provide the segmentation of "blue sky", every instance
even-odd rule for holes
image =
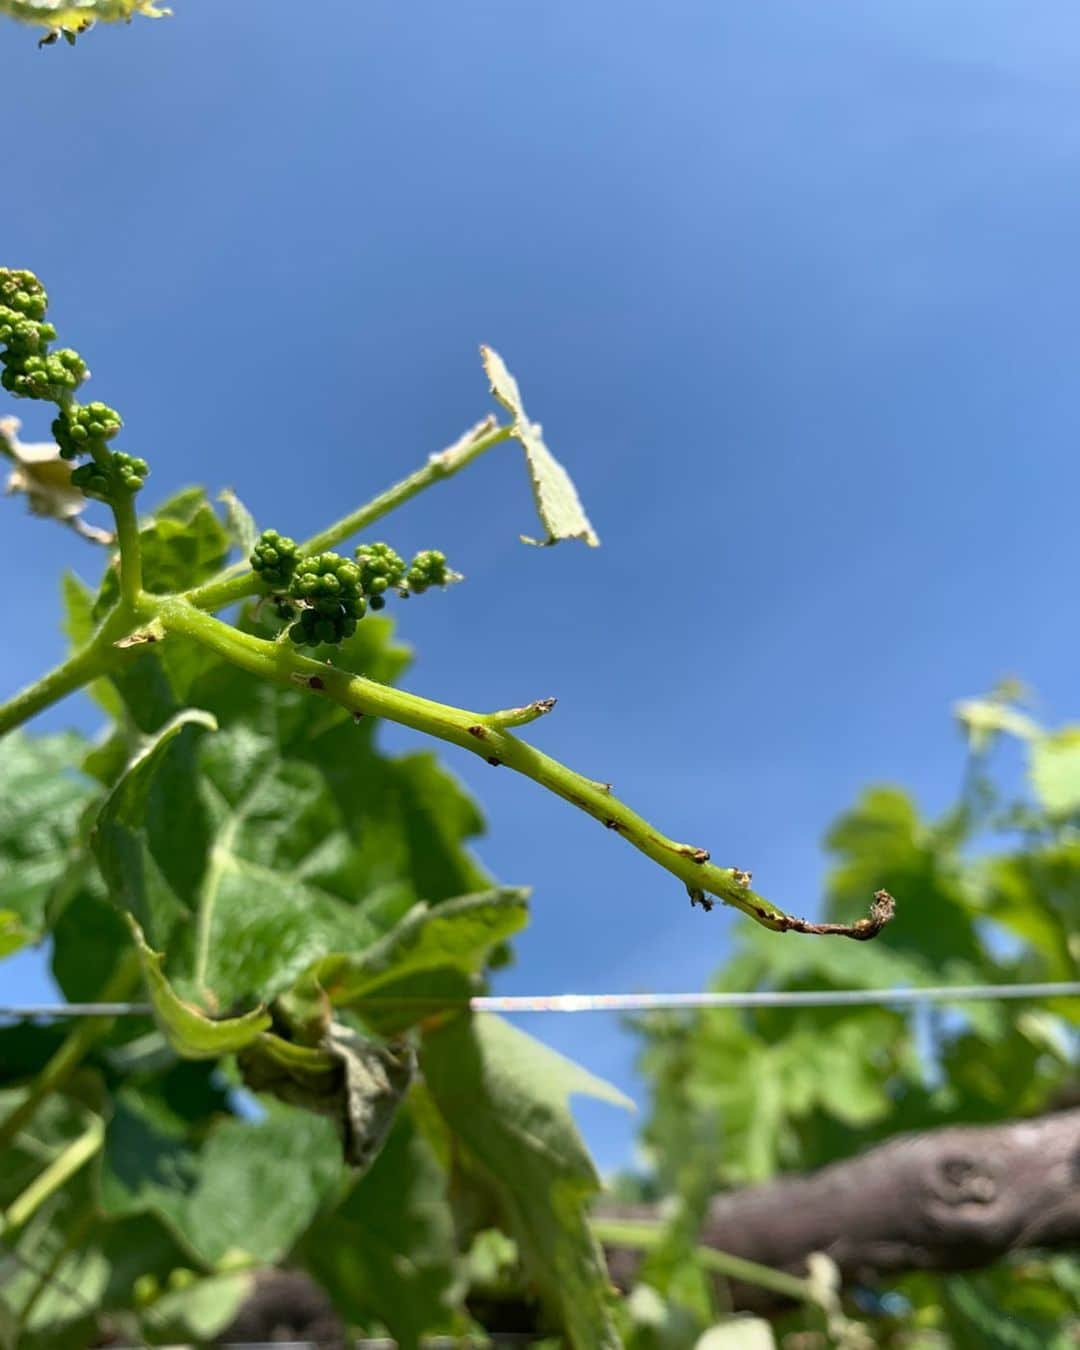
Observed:
[[[532,528],[528,487],[512,447],[408,507],[392,532],[403,547],[443,546],[469,583],[402,616],[421,657],[408,682],[417,691],[482,709],[557,694],[559,710],[535,729],[535,742],[616,789],[673,834],[708,845],[718,861],[752,869],[761,890],[794,911],[814,912],[825,863],[818,843],[826,823],[870,780],[900,781],[934,809],[951,796],[961,765],[949,704],[1012,672],[1036,686],[1049,720],[1077,712],[1076,570],[1080,189],[1080,20],[1072,3],[742,0],[625,5],[611,0],[423,3],[176,0],[173,20],[100,31],[43,52],[14,24],[0,30],[6,100],[4,261],[38,269],[54,295],[56,316],[94,368],[93,392],[124,410],[127,448],[153,460],[152,498],[192,481],[235,485],[260,519],[301,537],[418,464],[488,409],[476,344],[494,344],[520,378],[530,411],[575,476],[605,546],[535,551],[516,541]],[[482,856],[504,880],[534,885],[534,919],[501,992],[696,989],[725,956],[738,916],[692,912],[678,884],[571,808],[451,750],[450,761],[483,802],[491,825]],[[9,589],[3,684],[14,688],[62,653],[55,622],[58,563],[87,569],[86,549],[7,504],[0,533],[0,565],[24,577]],[[527,1022],[590,1067],[631,1089],[633,1045],[610,1016]],[[604,1168],[629,1159],[633,1123],[592,1107],[582,1117]],[[28,956],[6,966],[5,997],[40,993],[41,963]],[[41,718],[43,728],[88,721],[72,704]],[[208,362],[208,328],[233,346]],[[44,430],[25,404],[26,435]]]

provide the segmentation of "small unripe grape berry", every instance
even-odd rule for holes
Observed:
[[[289,595],[304,605],[297,620],[289,630],[290,636],[298,645],[315,646],[321,643],[338,643],[355,633],[357,622],[365,613],[366,603],[360,589],[361,571],[356,565],[333,552],[301,558],[297,563],[290,587]]]
[[[149,467],[144,459],[133,457],[122,452],[113,452],[107,467],[98,464],[96,460],[91,460],[77,467],[71,474],[71,483],[86,494],[106,500],[115,500],[118,496],[134,494],[141,489],[149,472]]]
[[[361,572],[361,588],[368,597],[381,596],[383,592],[402,583],[406,569],[404,559],[386,543],[376,542],[358,546],[354,552]]]
[[[113,473],[118,486],[123,492],[134,493],[141,489],[149,472],[149,467],[145,459],[128,455],[122,452],[114,452],[112,456]]]
[[[77,352],[70,349],[61,349],[53,353],[21,356],[8,348],[3,357],[5,368],[0,381],[7,390],[17,396],[59,402],[62,397],[78,387],[88,374],[86,366]]]
[[[432,585],[446,586],[449,576],[445,555],[437,550],[426,550],[418,553],[414,558],[405,575],[405,583],[410,591],[416,594],[421,594]]]
[[[50,340],[55,339],[56,331],[52,324],[25,318],[17,311],[5,306],[0,306],[0,346],[6,346],[15,356],[26,355],[42,351]]]
[[[294,575],[299,557],[299,550],[294,540],[271,529],[262,532],[250,556],[250,565],[262,583],[271,591],[282,591],[287,590]]]
[[[104,403],[96,401],[86,405],[74,404],[62,410],[60,415],[52,422],[52,432],[62,456],[69,459],[104,448],[106,442],[117,434],[122,426],[122,420],[117,412]]]
[[[0,304],[19,313],[26,318],[33,320],[39,320],[43,318],[47,308],[47,294],[35,275],[27,270],[0,268]]]

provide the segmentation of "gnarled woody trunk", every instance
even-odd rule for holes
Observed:
[[[701,1243],[792,1273],[803,1273],[807,1255],[822,1250],[836,1262],[846,1282],[867,1282],[909,1270],[957,1271],[985,1267],[1014,1249],[1080,1245],[1080,1109],[1069,1109],[1032,1119],[991,1126],[955,1127],[895,1138],[854,1158],[835,1163],[816,1172],[716,1196],[710,1205],[701,1231]],[[737,1307],[766,1312],[777,1305],[777,1296],[756,1287],[738,1285],[731,1290]],[[638,1257],[624,1249],[609,1249],[608,1258],[616,1283],[631,1284]],[[604,1207],[604,1214],[641,1218],[653,1216],[649,1207]]]

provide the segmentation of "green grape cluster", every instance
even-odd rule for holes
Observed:
[[[123,426],[118,412],[100,401],[81,406],[72,396],[90,374],[80,354],[67,347],[50,352],[49,343],[56,338],[56,327],[45,321],[48,299],[41,282],[30,271],[0,267],[0,385],[15,396],[48,401],[58,405],[58,415],[52,422],[52,432],[62,458],[71,460],[90,455],[90,460],[72,472],[71,483],[86,493],[109,501],[139,491],[149,471],[145,460],[108,449],[108,443]]]
[[[406,571],[404,559],[388,544],[381,542],[359,545],[355,550],[355,556],[361,572],[361,588],[373,610],[381,610],[385,605],[384,592],[391,588],[402,586]]]
[[[113,452],[103,466],[93,459],[72,470],[71,483],[87,494],[107,501],[112,500],[120,493],[133,494],[142,489],[150,468],[144,459],[131,456],[121,452]]]
[[[124,425],[118,413],[104,403],[96,401],[85,405],[74,404],[63,412],[53,421],[51,429],[61,454],[66,459],[74,459],[84,454],[95,454],[105,450],[107,441],[113,438]]]
[[[0,365],[0,385],[15,396],[58,401],[67,396],[87,377],[86,367],[76,352],[66,349],[50,353],[47,346],[56,336],[55,326],[45,321],[48,301],[46,292],[34,274],[26,270],[0,268]]]
[[[414,594],[421,594],[432,586],[446,586],[451,578],[445,555],[437,550],[425,550],[416,554],[405,575],[404,581],[408,591]]]
[[[354,633],[358,622],[368,610],[384,609],[386,592],[394,589],[403,597],[426,590],[432,585],[445,585],[454,578],[442,553],[431,550],[418,553],[410,565],[386,542],[365,543],[355,548],[355,563],[331,552],[304,557],[295,541],[273,529],[263,530],[250,555],[249,563],[293,641],[302,646],[339,643]]]
[[[299,617],[289,630],[290,638],[300,646],[316,646],[322,643],[336,644],[353,634],[366,609],[366,602],[360,587],[361,573],[356,564],[331,552],[299,559],[290,587],[290,596],[302,603]]]
[[[295,573],[300,557],[299,548],[293,539],[279,534],[275,529],[263,530],[249,558],[252,569],[270,592],[280,592],[288,589]]]

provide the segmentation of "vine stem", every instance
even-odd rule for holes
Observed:
[[[327,550],[382,518],[433,484],[453,476],[491,448],[511,438],[513,426],[497,426],[493,416],[489,416],[471,428],[454,444],[440,452],[431,455],[422,467],[300,545],[301,554],[313,554]],[[187,593],[187,599],[198,609],[217,610],[258,593],[258,581],[244,561],[234,565],[215,578]]]
[[[84,1020],[71,1031],[51,1058],[31,1082],[26,1095],[20,1103],[0,1124],[0,1155],[30,1121],[45,1098],[65,1085],[90,1049],[113,1025],[115,1017],[92,1017]],[[123,1001],[138,987],[141,977],[138,953],[133,948],[123,955],[100,993],[98,1001],[108,1003]]]
[[[122,600],[133,609],[142,591],[141,548],[138,523],[133,494],[125,493],[118,494],[112,505],[120,557],[120,587]]]
[[[885,892],[878,892],[869,917],[852,924],[816,924],[791,916],[749,888],[749,873],[714,865],[706,849],[671,840],[612,794],[610,786],[585,777],[508,732],[506,712],[483,714],[439,703],[302,656],[288,644],[264,640],[238,630],[195,607],[187,598],[142,598],[143,618],[158,620],[166,631],[190,637],[253,675],[303,689],[345,707],[355,715],[380,716],[475,753],[493,766],[510,767],[581,809],[685,883],[692,901],[711,908],[708,896],[714,896],[772,930],[835,934],[860,939],[872,938],[892,916],[893,902]]]
[[[732,1280],[755,1285],[797,1302],[820,1303],[820,1296],[810,1282],[784,1272],[714,1248],[698,1246],[694,1248],[694,1258],[707,1270]],[[612,1219],[595,1216],[590,1219],[590,1227],[598,1241],[604,1245],[648,1252],[659,1246],[665,1238],[665,1227],[658,1223],[640,1220]]]
[[[105,1136],[104,1120],[95,1116],[86,1130],[56,1156],[44,1170],[37,1175],[0,1216],[0,1238],[4,1238],[24,1225],[48,1198],[58,1190],[102,1148]]]
[[[124,604],[113,609],[89,642],[52,670],[0,706],[0,737],[52,704],[102,675],[121,658],[114,644],[129,632],[133,623],[133,612]]]

